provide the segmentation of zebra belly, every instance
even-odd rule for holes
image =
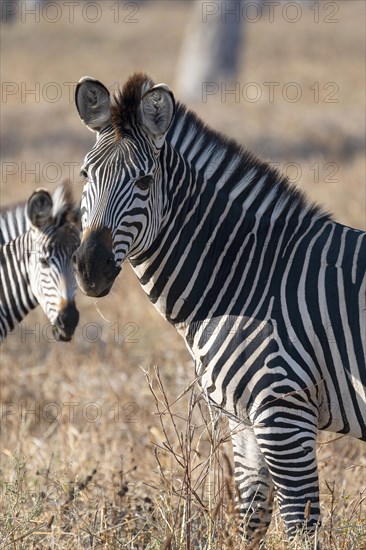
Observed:
[[[209,401],[240,421],[247,421],[251,424],[259,420],[261,412],[275,406],[284,409],[289,405],[292,409],[316,411],[318,428],[338,433],[345,433],[360,439],[366,439],[366,403],[364,378],[366,374],[364,365],[358,363],[355,354],[350,352],[350,344],[341,346],[341,342],[351,342],[352,338],[345,328],[345,324],[323,323],[318,331],[314,330],[315,323],[307,325],[299,316],[291,316],[287,321],[277,308],[269,308],[269,316],[252,317],[230,315],[217,317],[199,322],[194,326],[181,325],[177,330],[182,334],[195,361],[203,393]]]
[[[201,323],[194,336],[193,341],[188,343],[196,362],[200,385],[206,398],[230,416],[250,424],[260,421],[262,412],[274,408],[283,409],[296,407],[300,410],[304,406],[312,409],[317,408],[320,378],[316,384],[308,372],[299,365],[283,344],[278,334],[278,322],[275,318],[263,319],[243,317],[227,316]]]

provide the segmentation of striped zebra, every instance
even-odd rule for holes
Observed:
[[[83,233],[80,246],[73,256],[78,283],[85,295],[99,297],[108,294],[124,260],[129,260],[146,294],[162,316],[178,330],[190,350],[204,396],[229,416],[235,460],[235,476],[240,496],[240,512],[245,521],[248,538],[263,536],[271,520],[272,494],[275,489],[282,517],[290,539],[301,529],[312,534],[319,522],[319,487],[316,457],[316,437],[318,429],[347,434],[366,441],[365,295],[366,287],[366,233],[336,223],[328,213],[308,202],[276,169],[252,156],[236,143],[209,128],[181,103],[175,104],[173,94],[165,84],[155,85],[147,75],[135,74],[112,99],[106,87],[98,81],[85,76],[76,87],[76,106],[84,124],[98,135],[95,145],[86,156],[82,171],[85,181],[81,207]]]
[[[56,189],[52,197],[46,190],[40,189],[31,195],[27,203],[0,211],[0,342],[5,340],[8,333],[14,330],[18,323],[33,309],[40,304],[52,325],[53,335],[56,340],[70,341],[79,320],[79,313],[75,305],[76,282],[71,263],[72,254],[80,243],[78,223],[79,207],[74,203],[70,184],[66,183]]]

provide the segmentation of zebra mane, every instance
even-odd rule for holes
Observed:
[[[177,101],[175,114],[167,135],[167,142],[171,143],[178,151],[180,145],[188,135],[191,143],[202,143],[209,153],[207,160],[215,167],[215,159],[219,159],[216,163],[225,163],[228,168],[235,158],[241,158],[240,162],[236,169],[238,174],[238,185],[251,170],[255,171],[256,176],[255,181],[247,183],[248,195],[255,185],[261,185],[260,189],[256,188],[258,201],[269,206],[276,203],[276,209],[279,216],[287,208],[303,208],[309,216],[315,216],[323,218],[332,219],[332,215],[317,204],[313,202],[283,174],[269,163],[255,156],[234,140],[213,129],[196,114],[188,109],[183,103]],[[140,72],[132,75],[123,86],[122,90],[118,90],[112,98],[111,111],[111,120],[117,139],[121,139],[125,133],[135,125],[139,124],[139,106],[144,93],[156,84],[148,75]],[[256,183],[264,176],[261,183]]]
[[[138,111],[143,94],[155,84],[153,80],[145,73],[137,72],[132,75],[123,86],[122,90],[117,90],[112,98],[111,111],[111,120],[116,134],[117,140],[121,138],[125,132],[138,122]]]
[[[238,174],[237,181],[232,184],[239,186],[250,172],[255,172],[256,176],[254,180],[247,183],[245,187],[248,196],[256,186],[256,203],[268,206],[276,205],[277,216],[290,208],[299,208],[306,211],[306,215],[332,220],[332,214],[321,206],[313,201],[283,174],[269,162],[261,159],[246,149],[235,140],[226,136],[208,125],[195,113],[182,103],[177,101],[175,115],[167,135],[167,142],[171,143],[178,152],[187,135],[191,143],[201,143],[208,152],[206,163],[214,167],[225,166],[230,170],[230,163],[239,157],[240,161],[234,172]]]

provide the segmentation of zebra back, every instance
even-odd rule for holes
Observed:
[[[29,228],[26,217],[25,210],[26,203],[24,202],[6,208],[0,209],[0,246],[7,242],[15,239],[21,234],[26,232]]]

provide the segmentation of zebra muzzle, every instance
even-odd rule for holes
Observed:
[[[59,313],[53,326],[53,333],[55,340],[60,341],[67,342],[71,340],[79,321],[79,313],[76,307],[74,302],[69,302]]]
[[[90,231],[80,246],[72,256],[72,260],[78,284],[83,293],[92,297],[101,297],[107,295],[110,291],[116,278],[122,269],[116,263],[112,248],[112,240],[109,228],[103,228],[102,230]]]

